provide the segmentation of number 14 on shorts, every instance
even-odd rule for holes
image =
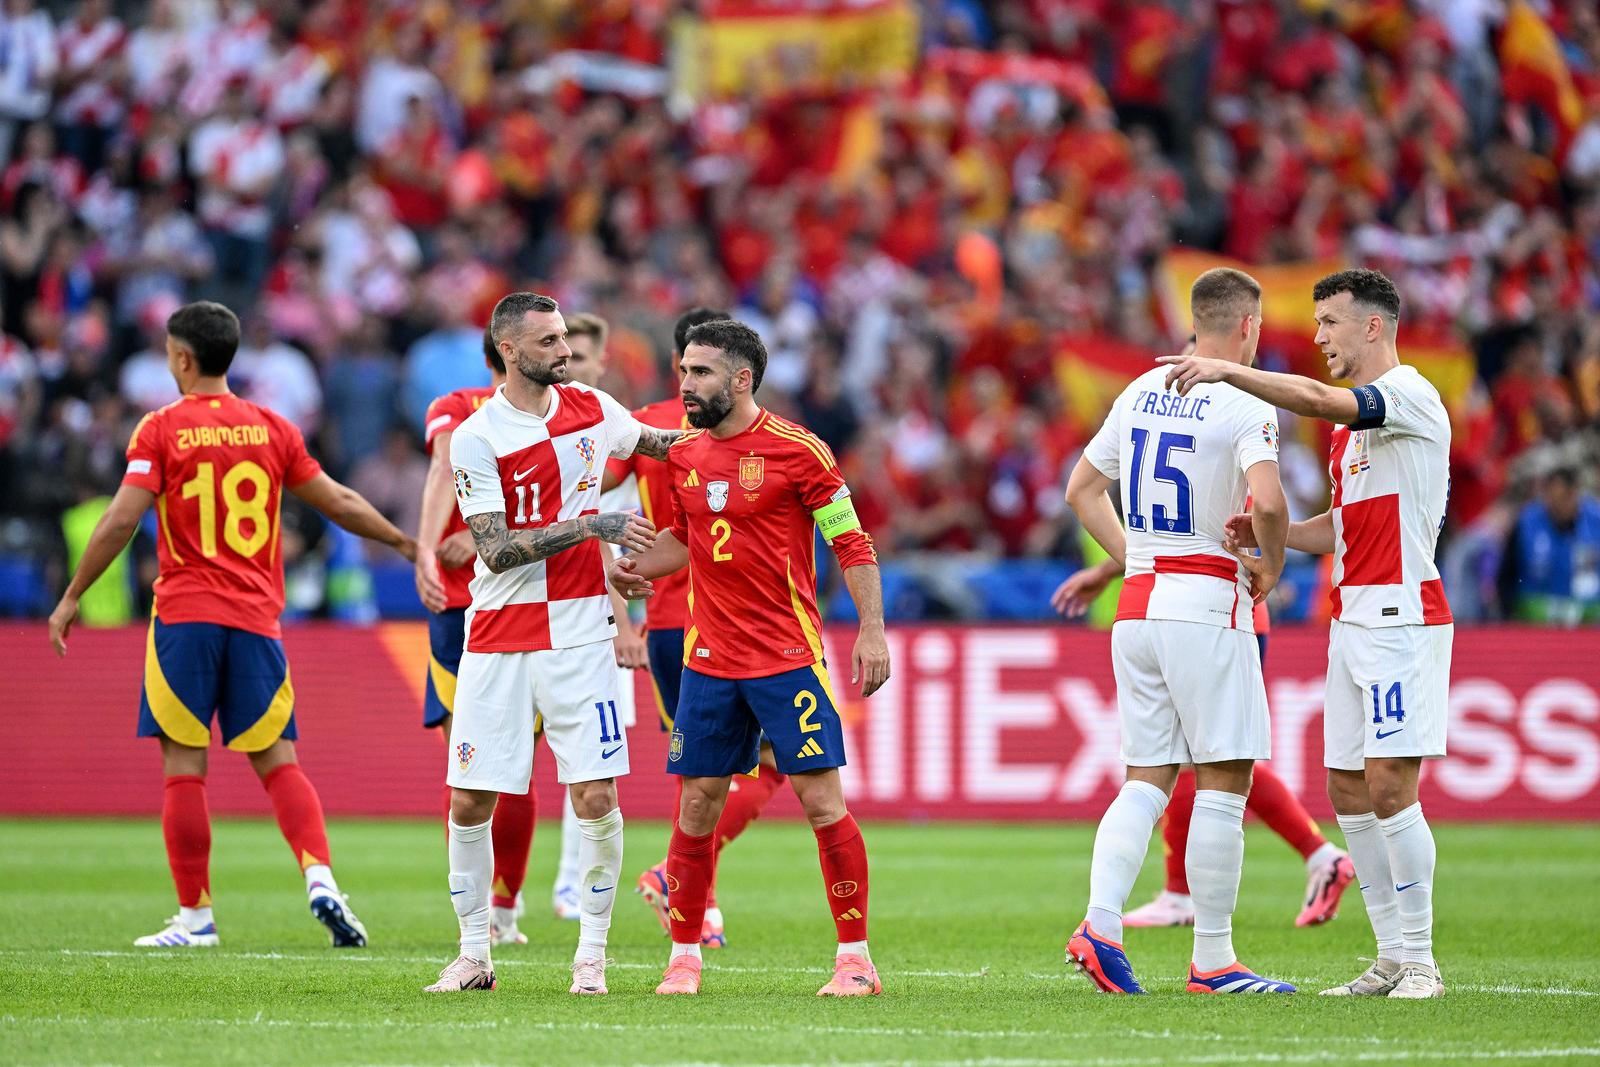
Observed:
[[[1382,729],[1388,720],[1398,724],[1403,723],[1406,714],[1403,704],[1402,684],[1396,681],[1389,687],[1380,700],[1381,683],[1370,685],[1373,712],[1372,724],[1380,728],[1376,736],[1380,740],[1400,730],[1402,726],[1397,725],[1392,729],[1386,731]]]

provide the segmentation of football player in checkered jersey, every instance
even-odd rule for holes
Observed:
[[[598,512],[606,459],[641,452],[662,457],[680,433],[643,426],[609,395],[568,380],[567,327],[554,299],[521,291],[499,301],[489,327],[508,374],[506,383],[456,428],[450,443],[456,498],[478,551],[458,680],[447,767],[452,800],[449,830],[450,894],[461,928],[461,953],[427,990],[437,992],[495,988],[490,956],[490,902],[493,856],[490,825],[499,792],[526,792],[533,758],[535,708],[579,819],[582,914],[570,992],[605,994],[606,941],[622,858],[623,827],[614,780],[629,771],[625,732],[617,710],[617,675],[612,640],[617,631],[607,593],[600,540],[641,551],[654,544],[653,524],[630,512]]]
[[[1201,383],[1224,382],[1282,408],[1335,423],[1330,455],[1331,505],[1327,512],[1289,527],[1290,548],[1334,555],[1324,733],[1329,794],[1347,843],[1377,940],[1377,959],[1360,977],[1323,993],[1420,999],[1444,994],[1432,948],[1432,894],[1436,847],[1419,803],[1421,759],[1445,756],[1453,621],[1433,555],[1448,500],[1451,425],[1437,390],[1414,368],[1401,363],[1396,348],[1401,298],[1391,280],[1375,270],[1353,269],[1326,276],[1313,287],[1316,342],[1326,355],[1330,378],[1352,382],[1351,388],[1194,357],[1171,357],[1167,382],[1185,394]],[[1249,547],[1260,535],[1247,516],[1235,516],[1228,526],[1236,544]]]

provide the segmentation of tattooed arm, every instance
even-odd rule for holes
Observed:
[[[511,531],[507,528],[505,512],[488,512],[467,517],[467,522],[479,555],[492,573],[502,573],[512,568],[548,558],[594,537],[636,552],[648,549],[654,543],[654,527],[648,520],[629,512],[615,512],[584,516],[528,530]]]
[[[640,435],[634,451],[639,454],[665,461],[670,446],[683,434],[683,430],[670,430],[647,426],[642,426]]]

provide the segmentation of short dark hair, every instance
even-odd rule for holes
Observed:
[[[1354,268],[1327,275],[1315,284],[1312,295],[1315,302],[1329,299],[1344,291],[1350,293],[1354,301],[1366,308],[1382,312],[1397,324],[1401,309],[1401,298],[1393,282],[1379,271],[1362,268]]]
[[[521,324],[523,318],[528,312],[550,313],[559,311],[559,306],[552,297],[525,291],[511,293],[501,299],[493,310],[489,326],[492,338],[496,344],[505,339],[510,332]]]
[[[1242,271],[1225,267],[1209,269],[1201,274],[1192,285],[1190,303],[1196,334],[1218,334],[1232,329],[1243,315],[1253,313],[1259,306],[1261,298],[1261,287],[1255,279]]]
[[[674,345],[676,353],[681,356],[687,346],[690,329],[707,322],[729,320],[731,316],[727,311],[703,306],[697,306],[681,314],[674,327]]]
[[[209,301],[200,301],[181,306],[169,316],[166,325],[168,335],[186,346],[193,353],[202,376],[213,377],[226,375],[240,342],[240,323],[234,312],[221,304]]]
[[[483,333],[483,350],[486,364],[497,374],[506,374],[504,361],[499,351],[490,328],[486,326]]]
[[[684,346],[698,344],[718,349],[733,363],[748,366],[752,371],[752,393],[758,390],[763,379],[767,363],[767,351],[757,332],[745,324],[729,319],[718,319],[704,322],[689,329]]]

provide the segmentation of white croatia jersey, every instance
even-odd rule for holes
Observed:
[[[597,513],[607,458],[631,456],[643,427],[610,395],[573,382],[550,387],[550,405],[543,418],[520,410],[507,399],[502,385],[451,436],[451,455],[458,506],[464,521],[482,513],[504,512],[508,530],[514,533]],[[607,591],[601,542],[591,539],[545,559],[494,574],[479,557],[470,587],[472,602],[466,613],[466,650],[474,652],[536,651],[579,646],[614,637],[616,630]]]
[[[1278,460],[1278,419],[1273,407],[1227,384],[1201,384],[1184,396],[1165,388],[1166,366],[1137,377],[1119,397],[1083,455],[1102,475],[1119,480],[1126,536],[1126,575],[1115,620],[1158,619],[1199,623],[1254,632],[1248,577],[1242,566],[1223,546],[1226,520],[1243,510],[1248,492],[1245,471],[1258,462]]]
[[[1355,389],[1360,418],[1349,426],[1336,428],[1332,435],[1329,470],[1332,483],[1331,513],[1336,540],[1331,595],[1331,618],[1359,626],[1442,625],[1453,621],[1433,555],[1444,518],[1449,490],[1450,419],[1436,389],[1414,368],[1401,364],[1369,384]]]

